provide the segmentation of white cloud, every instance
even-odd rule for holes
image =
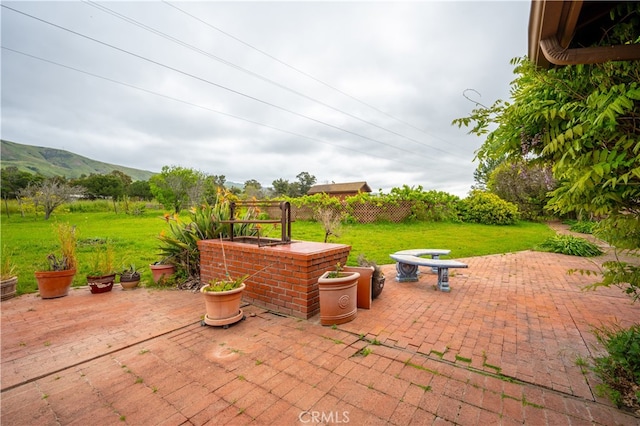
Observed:
[[[406,185],[442,190],[464,196],[473,183],[473,153],[483,141],[450,124],[452,119],[468,114],[474,105],[461,96],[468,87],[479,91],[484,105],[508,96],[512,74],[511,57],[525,56],[529,2],[178,2],[170,4],[196,16],[197,20],[163,2],[106,2],[98,4],[180,41],[181,45],[83,2],[2,2],[7,6],[119,48],[114,49],[4,8],[2,12],[2,46],[141,88],[144,92],[2,49],[2,138],[20,143],[61,148],[101,161],[156,171],[164,165],[178,165],[227,176],[227,180],[243,182],[254,178],[267,187],[277,178],[292,180],[302,171],[310,172],[320,182],[366,180],[374,191]],[[246,45],[247,43],[353,96],[357,101],[301,74]],[[279,131],[210,111],[220,111],[283,130]],[[319,104],[314,99],[363,119],[358,120]],[[216,27],[243,41],[234,40],[210,26]],[[210,56],[215,56],[232,64],[226,65]]]

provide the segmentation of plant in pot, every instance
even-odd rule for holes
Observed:
[[[228,276],[222,279],[214,279],[200,289],[205,301],[206,313],[201,325],[223,326],[225,328],[245,318],[243,312],[240,308],[242,297],[242,293],[246,286],[244,281],[250,276],[246,275],[234,279]]]
[[[59,257],[54,253],[47,255],[47,267],[39,271],[35,271],[35,276],[38,286],[40,296],[45,299],[67,296],[76,273],[77,262],[76,257],[76,246],[77,242],[76,238],[75,227],[68,224],[58,224],[56,227],[61,253]]]
[[[358,266],[346,266],[342,269],[346,272],[356,272],[360,273],[357,286],[357,308],[370,309],[372,301],[380,294],[384,285],[385,278],[379,266],[374,262],[367,259],[364,254],[360,254],[357,259]]]
[[[158,283],[170,277],[176,272],[176,268],[174,264],[170,263],[169,259],[166,258],[162,260],[149,265],[151,270],[154,283]]]
[[[335,270],[325,272],[318,280],[320,311],[320,321],[322,325],[330,325],[346,323],[354,319],[357,315],[357,286],[360,275],[360,272],[348,272],[344,271],[341,264],[337,263]]]
[[[16,295],[16,290],[18,278],[15,272],[16,266],[13,261],[12,256],[6,249],[3,249],[2,257],[2,261],[0,264],[0,273],[1,295],[1,300],[6,300],[12,298]]]
[[[116,275],[116,271],[114,265],[114,253],[112,245],[109,240],[97,242],[91,258],[90,270],[87,274],[87,282],[90,288],[91,294],[96,294],[108,292],[112,290]]]
[[[244,314],[240,307],[243,292],[246,287],[245,281],[255,276],[270,267],[271,265],[265,266],[251,275],[244,275],[236,278],[232,278],[228,271],[224,246],[225,245],[221,245],[224,268],[225,273],[222,279],[213,279],[209,281],[207,285],[203,286],[200,291],[205,300],[206,314],[200,325],[222,326],[225,328],[245,318]]]
[[[376,262],[369,260],[362,254],[358,256],[357,262],[359,266],[364,267],[372,267],[374,270],[372,276],[371,289],[371,293],[372,299],[377,298],[383,290],[386,279],[384,274],[380,266],[376,264]]]
[[[124,266],[119,273],[120,279],[119,279],[121,286],[123,290],[130,290],[135,289],[138,285],[140,281],[141,277],[140,272],[133,263],[128,265],[129,266]]]

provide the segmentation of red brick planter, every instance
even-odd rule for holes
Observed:
[[[229,274],[233,277],[251,275],[245,282],[246,287],[242,297],[246,302],[285,314],[307,319],[319,313],[319,303],[318,278],[326,271],[335,269],[336,263],[345,264],[351,247],[347,245],[298,241],[283,245],[258,247],[258,245],[235,241],[201,240],[198,244],[200,252],[201,280],[206,284],[210,279],[225,277],[225,268],[222,251],[223,246]]]

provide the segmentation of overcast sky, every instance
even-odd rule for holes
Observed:
[[[165,165],[188,167],[241,183],[254,178],[267,187],[280,178],[292,181],[304,170],[317,178],[317,183],[366,181],[374,192],[409,184],[465,196],[473,183],[474,153],[484,140],[450,124],[453,119],[468,115],[474,106],[462,92],[486,105],[509,97],[509,84],[515,78],[510,59],[526,55],[530,1],[494,2],[423,1],[419,2],[158,2],[20,2],[1,2],[2,57],[2,138],[19,143],[64,149],[95,160],[157,172]]]

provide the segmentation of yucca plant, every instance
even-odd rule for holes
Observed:
[[[191,209],[189,221],[184,221],[177,215],[166,215],[165,219],[169,224],[169,232],[162,232],[159,237],[161,242],[160,253],[165,263],[171,263],[175,265],[178,271],[185,274],[190,287],[199,284],[200,268],[198,241],[208,239],[228,238],[230,225],[222,222],[230,219],[230,209],[229,192],[219,192],[214,204],[203,204]],[[248,224],[234,227],[234,236],[251,236],[257,232]],[[239,219],[246,220],[256,219],[258,212],[253,208],[248,208]]]

